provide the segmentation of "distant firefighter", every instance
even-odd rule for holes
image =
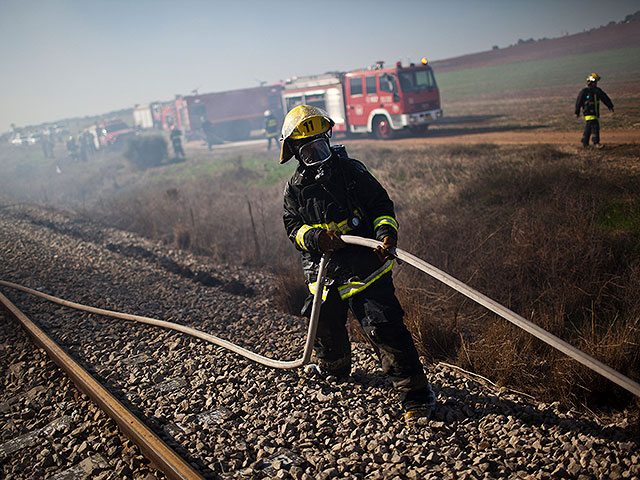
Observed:
[[[78,136],[79,142],[79,157],[81,161],[86,162],[88,158],[89,145],[88,140],[88,139],[85,133],[82,134]]]
[[[213,124],[207,119],[203,116],[201,119],[201,127],[205,136],[206,141],[208,146],[208,150],[210,151],[212,150],[212,146],[214,142],[215,137],[213,129]]]
[[[579,118],[581,108],[586,122],[582,140],[582,144],[585,148],[589,146],[591,136],[593,144],[596,148],[601,148],[600,140],[599,115],[599,103],[601,99],[612,113],[614,109],[613,103],[605,92],[596,85],[600,78],[596,73],[591,73],[587,78],[586,87],[582,89],[577,98],[575,108],[575,117]]]
[[[47,140],[46,144],[48,149],[48,157],[53,159],[55,156],[54,150],[55,144],[55,136],[52,134],[47,134],[45,136]]]
[[[50,146],[51,140],[48,134],[43,134],[42,136],[41,143],[41,147],[45,158],[49,158],[50,156]]]
[[[97,151],[95,143],[95,138],[93,133],[89,130],[85,130],[82,135],[84,141],[86,145],[87,152],[90,153],[94,153]]]
[[[265,124],[265,135],[268,141],[268,150],[270,150],[272,141],[273,141],[274,145],[278,143],[276,139],[279,133],[278,122],[276,118],[269,109],[264,112]]]
[[[78,158],[78,145],[74,136],[70,135],[69,135],[66,142],[66,147],[70,157],[75,160],[79,159]]]
[[[175,125],[171,127],[172,129],[170,135],[170,139],[173,147],[175,156],[178,157],[186,157],[183,149],[182,144],[181,138],[182,134],[181,130],[177,129]]]

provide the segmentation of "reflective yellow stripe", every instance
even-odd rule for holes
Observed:
[[[312,295],[315,295],[317,285],[317,281],[312,283],[308,284],[309,291],[310,291]],[[322,300],[325,301],[327,297],[328,293],[328,289],[325,285],[323,288],[322,296]]]
[[[341,223],[331,222],[327,224],[313,224],[313,227],[320,228],[327,230],[332,230],[336,231],[338,230],[343,231],[343,229],[348,228],[347,221],[348,220],[343,220],[345,221],[339,222]]]
[[[398,228],[398,225],[396,221],[393,217],[389,216],[383,216],[376,218],[373,223],[374,229],[375,230],[382,225],[389,225],[395,229],[397,232]]]
[[[346,219],[338,223],[332,222],[325,224],[314,224],[310,226],[317,228],[321,228],[327,230],[340,231],[341,233],[345,233],[353,229],[348,225],[348,220]]]
[[[338,292],[343,300],[365,289],[383,275],[391,270],[393,265],[393,260],[388,260],[383,266],[374,272],[363,281],[352,282],[338,287]]]
[[[324,230],[328,230],[337,231],[344,234],[354,229],[348,224],[348,218],[338,223],[334,222],[326,223],[322,223],[309,225],[305,224],[299,229],[296,235],[296,242],[303,250],[310,251],[307,247],[304,242],[304,234],[308,231],[313,228],[320,228]],[[358,215],[358,211],[354,209],[354,215]]]
[[[298,231],[296,237],[296,243],[303,249],[308,251],[308,249],[304,242],[304,234],[308,231],[313,228],[312,226],[308,225],[303,225]]]
[[[598,116],[596,115],[588,115],[584,117],[586,121],[591,120],[597,120],[598,118]]]

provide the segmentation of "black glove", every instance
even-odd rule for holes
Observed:
[[[342,248],[346,246],[346,245],[341,239],[338,233],[332,230],[323,230],[319,235],[317,240],[318,248],[324,253],[331,253]]]
[[[381,246],[377,246],[374,250],[381,262],[384,262],[395,258],[395,250],[397,243],[397,239],[391,236],[387,236],[383,238],[383,243]]]

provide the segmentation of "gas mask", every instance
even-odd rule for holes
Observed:
[[[296,157],[307,167],[317,167],[323,164],[330,158],[332,154],[327,138],[322,136],[312,140],[301,144],[297,149],[297,153]]]

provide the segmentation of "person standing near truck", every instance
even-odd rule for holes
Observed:
[[[577,98],[575,108],[575,115],[578,119],[582,109],[585,120],[585,127],[581,141],[584,148],[589,147],[590,137],[592,138],[593,144],[596,148],[602,148],[600,141],[599,112],[599,105],[600,99],[605,104],[612,113],[614,109],[613,103],[605,92],[596,85],[600,78],[596,73],[591,73],[587,78],[586,87],[582,89]]]
[[[206,117],[202,116],[201,119],[201,127],[205,136],[206,141],[208,146],[208,150],[211,151],[212,150],[212,146],[215,140],[214,139],[215,136],[213,130],[213,125]]]
[[[383,372],[390,377],[395,388],[400,394],[405,418],[428,416],[435,405],[435,397],[428,382],[411,336],[403,321],[404,312],[395,294],[391,270],[394,261],[398,227],[393,204],[386,191],[361,162],[350,158],[343,146],[330,146],[329,140],[334,123],[325,111],[311,105],[300,105],[287,113],[282,128],[281,165],[295,156],[299,164],[284,190],[284,224],[288,237],[301,253],[304,273],[310,293],[302,312],[306,316],[310,316],[319,264],[323,253],[332,253],[327,268],[327,286],[323,292],[314,351],[317,375],[344,378],[349,376],[351,368],[351,348],[346,325],[347,313],[350,309],[373,345]],[[382,245],[374,249],[345,244],[339,236],[346,233],[382,241]]]
[[[176,157],[186,157],[183,149],[181,140],[182,132],[174,124],[171,128],[170,138],[174,152]]]
[[[265,124],[265,135],[268,141],[268,150],[270,150],[272,141],[276,144],[276,139],[278,135],[278,122],[276,118],[269,109],[264,112]]]
[[[73,135],[69,135],[66,142],[66,147],[70,157],[73,161],[78,159],[78,145],[76,141],[76,139]]]

